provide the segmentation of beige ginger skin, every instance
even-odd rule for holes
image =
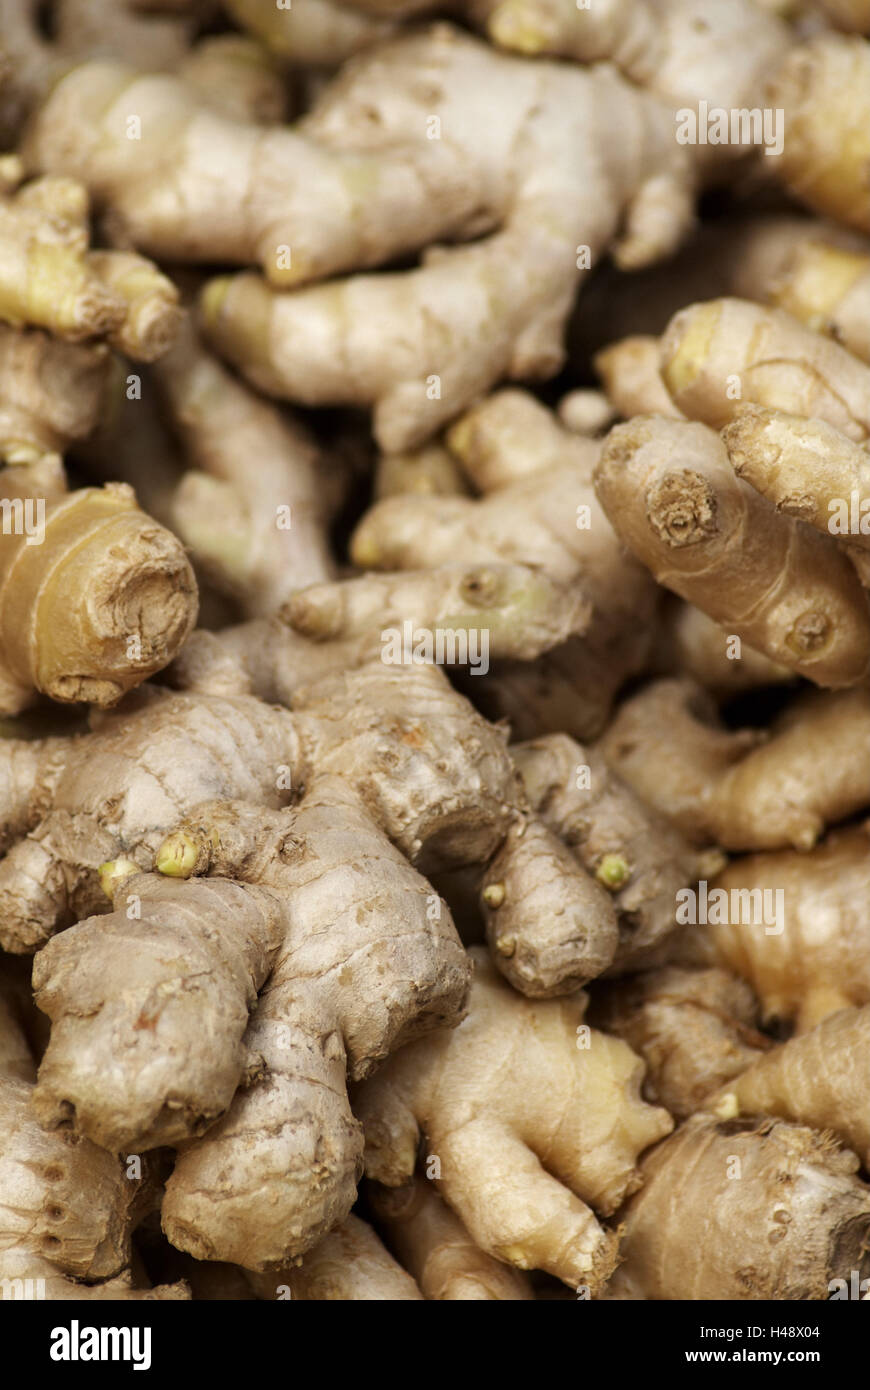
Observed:
[[[736,477],[722,439],[705,425],[644,415],[611,430],[594,474],[597,495],[619,537],[662,583],[773,660],[823,686],[852,686],[866,676],[870,662],[870,607],[853,566],[826,538],[769,508],[754,490]]]
[[[870,1272],[870,906],[870,0],[497,0],[98,0],[0,0],[0,1300],[36,1279],[48,1299],[110,1301],[813,1301]],[[730,140],[701,134],[702,106],[731,112]]]
[[[501,982],[482,951],[473,950],[475,969],[467,1020],[456,1029],[400,1051],[354,1093],[354,1106],[366,1132],[366,1172],[377,1181],[394,1188],[411,1179],[420,1138],[440,1163],[439,1190],[482,1250],[518,1267],[545,1269],[573,1287],[584,1284],[596,1292],[611,1274],[617,1259],[617,1239],[595,1216],[611,1214],[638,1182],[637,1155],[673,1127],[669,1115],[640,1101],[641,1064],[625,1043],[593,1031],[582,1034],[583,997],[562,1001],[525,1001]]]
[[[866,1274],[870,1203],[866,1186],[857,1178],[857,1157],[814,1129],[770,1119],[722,1121],[696,1114],[642,1161],[643,1186],[621,1211],[623,1260],[608,1292],[620,1298],[664,1300],[824,1300],[830,1296],[830,1282],[857,1269]],[[699,1228],[706,1232],[703,1242],[696,1238]]]
[[[621,706],[599,746],[609,764],[643,801],[660,812],[695,843],[715,843],[731,850],[812,849],[826,828],[863,810],[870,800],[867,750],[870,746],[870,692],[865,684],[843,691],[800,693],[764,731],[724,728],[708,695],[690,680],[661,680],[648,685]]]

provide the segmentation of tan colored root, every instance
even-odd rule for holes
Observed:
[[[816,238],[808,237],[798,245],[774,282],[771,291],[772,300],[809,327],[834,339],[863,361],[870,362],[870,330],[867,325],[870,312],[870,258],[864,250],[839,246],[826,227]]]
[[[26,325],[47,329],[56,336],[75,342],[102,337],[130,356],[151,361],[170,345],[178,327],[177,291],[172,283],[148,260],[132,253],[89,250],[88,195],[82,183],[61,176],[34,179],[0,200],[0,319],[17,328]]]
[[[468,689],[491,718],[508,717],[518,738],[564,729],[578,737],[595,736],[605,723],[615,692],[647,659],[656,592],[643,568],[628,560],[596,498],[590,476],[600,445],[562,429],[555,416],[526,392],[507,390],[498,392],[460,419],[447,434],[449,448],[484,496],[477,500],[460,496],[394,496],[375,504],[358,525],[350,546],[354,560],[365,567],[389,569],[449,564],[458,552],[472,561],[528,564],[538,568],[592,604],[592,619],[582,638],[566,642],[537,667],[499,661],[489,676]]]
[[[616,914],[604,887],[587,874],[557,837],[542,824],[531,821],[513,827],[486,872],[481,891],[481,903],[488,941],[498,970],[522,993],[535,999],[571,993],[600,974],[612,963],[619,939]]]
[[[664,674],[687,678],[704,687],[720,700],[760,687],[783,684],[795,679],[792,672],[745,644],[737,644],[725,629],[712,621],[702,610],[679,599],[665,606],[654,656],[656,668]]]
[[[474,1243],[460,1221],[438,1195],[432,1183],[418,1176],[404,1188],[388,1188],[369,1183],[367,1194],[381,1229],[385,1230],[391,1248],[414,1279],[427,1299],[453,1301],[522,1301],[534,1298],[529,1281],[523,1274],[482,1252]]]
[[[624,1039],[644,1060],[648,1071],[643,1092],[648,1099],[664,1106],[678,1121],[694,1114],[713,1091],[738,1077],[772,1045],[757,1029],[758,1005],[747,983],[719,968],[694,970],[666,967],[614,985],[598,986],[590,1015],[594,1024]],[[761,1108],[758,1113],[778,1113]]]
[[[692,841],[717,843],[728,849],[810,849],[827,827],[862,810],[870,800],[865,747],[870,736],[870,702],[866,685],[842,692],[813,692],[794,701],[763,736],[754,730],[726,731],[717,724],[711,704],[691,682],[661,681],[648,687],[623,705],[600,743],[606,759],[642,800],[676,823]]]
[[[605,1216],[635,1187],[637,1154],[671,1129],[670,1117],[638,1100],[639,1062],[626,1044],[582,1027],[583,996],[560,1002],[523,1000],[500,981],[483,953],[474,950],[475,972],[467,1020],[456,1029],[401,1050],[355,1093],[355,1109],[366,1129],[366,1169],[370,1177],[391,1187],[400,1186],[412,1177],[421,1133],[427,1162],[438,1162],[438,1188],[481,1250],[516,1267],[545,1269],[573,1287],[583,1285],[595,1291],[610,1277],[616,1258],[615,1236],[600,1226],[592,1209]]]
[[[744,402],[826,422],[859,444],[870,436],[870,367],[838,344],[799,323],[786,311],[727,297],[688,307],[673,317],[661,341],[661,374],[675,405],[690,418],[720,429],[735,417]]]
[[[0,1247],[0,1269],[5,1299],[186,1298],[188,1292],[180,1285],[147,1291],[132,1288],[125,1274],[131,1261],[131,1229],[147,1195],[148,1180],[129,1174],[120,1160],[86,1140],[42,1131],[31,1110],[33,1063],[12,1002],[8,970],[3,967],[0,983]]]
[[[361,578],[313,586],[292,597],[282,614],[295,632],[311,640],[311,662],[328,662],[332,670],[351,668],[369,659],[398,660],[401,655],[419,650],[417,660],[425,659],[425,634],[443,633],[447,664],[478,666],[484,676],[489,658],[531,660],[589,626],[590,606],[579,593],[553,582],[532,567],[510,564],[461,566],[444,565],[429,570],[367,575]]]
[[[833,1133],[858,1154],[865,1169],[870,1157],[870,1124],[866,1113],[868,1041],[870,1026],[870,1005],[859,1008],[847,1008],[825,1017],[815,1028],[780,1045],[725,1084],[719,1094],[706,1101],[706,1107],[721,1115],[772,1115],[810,1125],[815,1130]]]
[[[772,510],[752,488],[735,477],[723,441],[706,426],[648,416],[614,428],[607,439],[594,477],[598,497],[620,538],[664,586],[703,609],[712,619],[774,661],[827,687],[855,685],[866,675],[870,658],[870,608],[854,568],[832,541]]]
[[[346,1220],[334,1228],[303,1260],[300,1266],[289,1266],[270,1273],[247,1273],[247,1279],[260,1299],[294,1299],[300,1301],[418,1301],[425,1297],[414,1280],[388,1253],[371,1227],[354,1215],[349,1215]]]
[[[5,534],[0,562],[0,659],[3,685],[0,708],[14,714],[41,692],[61,701],[84,701],[103,706],[113,705],[128,691],[168,664],[194,627],[197,610],[196,585],[189,563],[178,540],[139,510],[131,489],[121,483],[66,493],[54,472],[44,486],[46,469],[17,468],[1,474],[11,533]]]
[[[99,418],[109,362],[105,346],[73,344],[56,340],[39,331],[17,331],[0,323],[0,460],[10,465],[29,465],[46,459],[57,459],[71,442],[88,436]]]
[[[772,1120],[716,1122],[696,1115],[643,1161],[644,1185],[623,1210],[622,1264],[611,1287],[627,1297],[661,1300],[825,1300],[830,1296],[832,1280],[867,1266],[867,1236],[870,1225],[870,1198],[856,1175],[856,1157],[813,1130]]]
[[[841,548],[870,549],[870,454],[828,424],[754,406],[745,406],[721,434],[735,472],[775,505],[777,510],[804,522],[824,534],[835,537]]]
[[[188,322],[173,349],[156,366],[155,373],[167,411],[190,465],[168,506],[171,522],[216,585],[241,601],[246,613],[254,617],[272,613],[297,589],[328,579],[333,571],[326,534],[327,517],[319,493],[317,450],[305,430],[233,378],[202,345]]]
[[[200,808],[199,819],[180,828],[209,849],[210,869],[217,875],[233,874],[272,894],[282,908],[284,936],[244,1041],[251,1063],[248,1088],[240,1089],[227,1114],[196,1144],[185,1148],[168,1183],[162,1206],[162,1225],[173,1244],[201,1258],[228,1260],[254,1270],[275,1269],[309,1249],[350,1212],[361,1170],[362,1137],[347,1100],[345,1079],[365,1077],[386,1054],[435,1028],[453,1026],[462,1016],[469,969],[447,909],[341,785],[328,779],[315,785],[296,815],[230,805]],[[326,938],[321,926],[328,916],[331,928]]]
[[[596,748],[587,748],[562,734],[511,747],[511,751],[533,809],[548,829],[559,838],[609,896],[618,918],[619,936],[612,970],[623,970],[642,965],[674,928],[674,904],[678,890],[690,884],[704,863],[668,822],[644,805],[610,768]]]
[[[601,379],[608,398],[612,403],[618,415],[626,420],[638,415],[654,414],[677,419],[686,418],[673,401],[660,375],[661,357],[659,340],[651,336],[635,336],[625,338],[598,352],[594,359],[595,369]]]
[[[870,196],[865,175],[870,148],[870,55],[864,39],[823,32],[791,51],[769,85],[765,101],[784,110],[786,137],[781,155],[770,158],[770,165],[786,187],[811,208],[866,233],[870,228]]]
[[[206,799],[243,797],[273,809],[290,801],[292,774],[304,781],[307,769],[292,716],[249,697],[229,700],[175,695],[144,688],[116,713],[92,715],[93,732],[74,738],[51,738],[33,743],[4,740],[4,805],[13,808],[13,836],[22,835],[0,862],[0,940],[4,950],[30,954],[59,929],[107,907],[99,871],[102,864],[123,859],[146,871],[167,831],[196,805]]]
[[[708,897],[707,927],[696,927],[697,949],[749,981],[761,1001],[765,1017],[794,1022],[798,1031],[805,1031],[837,1010],[870,1002],[867,943],[870,926],[865,889],[868,840],[866,825],[831,833],[824,842],[807,854],[788,850],[744,857],[733,862],[709,887],[717,900]]]
[[[178,66],[178,74],[223,114],[235,120],[252,121],[263,125],[280,124],[288,115],[288,86],[269,50],[255,40],[233,33],[206,37],[193,47]],[[284,14],[276,8],[275,14]]]
[[[291,12],[256,0],[226,0],[226,8],[239,25],[252,33],[282,62],[293,65],[335,66],[357,52],[389,36],[394,27],[389,20],[367,15],[335,0],[295,0]]]

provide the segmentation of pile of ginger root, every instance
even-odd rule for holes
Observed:
[[[870,1272],[870,4],[856,0],[364,0],[0,0],[0,1300],[828,1300]]]

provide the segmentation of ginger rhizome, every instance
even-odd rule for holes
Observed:
[[[405,448],[431,434],[500,377],[550,374],[562,361],[562,327],[583,269],[614,241],[621,263],[638,266],[675,247],[690,219],[694,177],[689,150],[673,139],[673,114],[665,102],[636,89],[607,67],[589,70],[505,57],[445,26],[379,47],[345,70],[298,125],[281,129],[229,122],[198,100],[191,86],[170,77],[141,77],[115,64],[85,64],[57,83],[32,122],[24,145],[27,167],[49,173],[58,168],[83,178],[98,207],[110,207],[113,223],[138,250],[170,259],[261,265],[265,278],[249,273],[212,282],[203,293],[203,313],[208,337],[258,388],[308,404],[341,403],[374,407],[377,436],[387,448]],[[375,266],[443,239],[461,240],[491,232],[480,242],[428,254],[417,270],[340,279],[328,286],[300,289],[306,282]],[[203,177],[199,153],[222,149],[220,187]],[[482,122],[477,108],[480,96],[505,113],[498,122]],[[141,119],[141,139],[129,142],[124,121],[131,111]],[[166,160],[169,129],[183,157]],[[371,323],[397,325],[368,339]],[[452,139],[429,138],[435,120]],[[602,182],[602,151],[614,145]],[[445,335],[437,324],[445,314],[452,331]]]
[[[627,1299],[682,1300],[827,1300],[833,1279],[868,1270],[867,1238],[870,1227],[870,1194],[857,1175],[858,1159],[825,1134],[809,1128],[770,1119],[716,1121],[696,1115],[642,1160],[643,1185],[620,1212],[622,1262],[608,1293]]]
[[[870,1002],[870,978],[868,974],[866,884],[868,827],[859,826],[833,832],[811,852],[784,851],[746,856],[734,860],[710,885],[710,893],[720,890],[719,906],[708,909],[708,926],[689,927],[691,953],[721,963],[750,982],[762,1004],[764,1018],[793,1022],[800,1032],[840,1009]]]
[[[159,845],[172,826],[202,800],[244,798],[275,809],[291,800],[291,790],[282,786],[281,768],[286,769],[284,781],[302,766],[291,716],[251,698],[231,700],[190,699],[144,688],[115,713],[91,716],[94,731],[81,736],[31,740],[7,738],[0,745],[3,757],[2,806],[7,853],[0,864],[0,900],[2,904],[2,948],[30,954],[59,929],[106,907],[99,871],[103,864],[121,860],[143,870],[151,869]]]
[[[0,549],[0,711],[10,715],[27,706],[39,691],[61,701],[85,701],[102,706],[115,705],[125,692],[169,664],[197,621],[197,591],[193,573],[180,541],[139,509],[131,489],[122,483],[67,492],[59,462],[48,459],[36,466],[8,468],[0,472],[0,489],[4,498],[4,532]]]
[[[493,395],[457,421],[446,437],[449,449],[482,497],[395,495],[376,503],[362,518],[351,541],[352,559],[366,568],[391,570],[450,564],[457,552],[481,562],[518,562],[535,567],[591,604],[590,619],[573,639],[553,648],[538,667],[511,660],[499,662],[477,688],[466,687],[490,717],[508,717],[517,737],[547,732],[567,732],[581,739],[601,732],[617,689],[641,669],[648,655],[657,592],[644,569],[627,557],[597,499],[591,479],[600,448],[595,441],[571,435],[546,408],[525,392],[506,390]],[[536,697],[535,683],[539,676],[547,691],[546,700]]]
[[[576,1295],[603,1299],[826,1298],[833,1280],[866,1269],[870,1213],[864,1055],[870,998],[865,902],[870,774],[870,470],[868,0],[601,0],[590,8],[523,0],[299,0],[285,11],[262,0],[20,0],[3,8],[0,103],[0,502],[0,947],[0,1052],[0,1275],[60,1298],[501,1301]],[[719,108],[732,116],[728,140],[700,124]],[[537,399],[527,386],[569,370]]]
[[[713,1090],[741,1076],[772,1044],[759,1030],[759,1005],[749,984],[719,967],[691,970],[670,966],[616,984],[597,987],[590,1017],[595,1024],[625,1040],[644,1060],[647,1070],[644,1086],[644,1096],[664,1106],[678,1120],[696,1113]],[[761,1108],[758,1113],[781,1113]]]
[[[43,327],[55,335],[73,342],[102,337],[129,356],[149,362],[160,356],[170,346],[179,325],[178,294],[173,283],[145,258],[127,251],[95,251],[88,248],[89,199],[83,184],[66,177],[43,177],[24,184],[0,200],[0,234],[4,250],[0,259],[0,319],[13,326]]]
[[[691,841],[737,850],[811,849],[827,827],[847,819],[870,805],[870,777],[865,749],[870,748],[870,694],[865,684],[845,691],[801,693],[765,730],[724,728],[708,696],[690,681],[667,680],[652,683],[623,703],[599,745],[609,764],[643,801],[674,822]]]
[[[65,768],[53,744],[55,803],[69,806],[11,851],[3,867],[20,870],[50,842],[62,901],[39,902],[42,940],[74,898],[77,915],[103,882],[114,892],[115,912],[92,917],[57,936],[35,963],[37,998],[54,1023],[36,1094],[37,1111],[49,1125],[71,1125],[111,1148],[143,1148],[204,1135],[183,1149],[163,1202],[163,1222],[173,1242],[203,1257],[274,1268],[320,1239],[352,1204],[362,1144],[339,1085],[346,1071],[359,1078],[392,1048],[426,1028],[458,1020],[468,970],[445,907],[410,864],[427,872],[488,861],[497,850],[508,866],[537,828],[524,807],[504,741],[431,666],[395,673],[379,664],[296,692],[293,714],[241,697],[144,695],[141,711],[74,742]],[[533,993],[567,991],[606,967],[619,944],[609,893],[578,865],[556,891],[562,933],[528,985]],[[107,824],[102,794],[87,812],[82,778],[92,787],[99,756],[116,769],[126,750],[131,785]],[[276,1174],[282,1174],[282,1221],[265,1222],[263,1202],[274,1209]],[[105,1081],[120,1038],[129,1037],[126,1068],[111,1068],[117,1088]],[[188,940],[186,952],[166,954],[181,912]],[[160,844],[154,827],[168,822],[173,805],[187,816]],[[164,879],[132,879],[137,857],[144,868],[152,855]],[[589,890],[606,913],[604,949],[597,919],[586,909]],[[518,929],[535,927],[534,902],[520,900]],[[18,947],[37,944],[31,920],[19,924]],[[277,810],[293,793],[303,793],[297,813]],[[255,1163],[247,1145],[251,1132],[263,1133]],[[192,1020],[207,1047],[190,1051]],[[395,972],[395,998],[385,982],[386,961]],[[106,965],[111,955],[126,963],[117,976]],[[335,913],[347,893],[345,931]],[[140,959],[142,984],[135,986],[132,959]],[[318,926],[326,912],[332,924],[328,939]],[[201,761],[197,779],[190,778],[192,753]],[[82,862],[80,844],[87,826],[88,859]],[[266,981],[246,1035],[247,1015]],[[30,749],[35,781],[41,756]],[[244,1074],[250,1084],[231,1098]]]
[[[246,1272],[247,1281],[258,1297],[266,1300],[289,1297],[298,1301],[421,1301],[425,1296],[413,1278],[389,1253],[370,1226],[352,1213],[337,1226],[304,1257],[300,1265],[292,1265],[267,1273]]]
[[[210,852],[211,872],[224,876],[244,870],[267,901],[274,900],[273,917],[285,933],[272,955],[272,969],[242,1044],[248,1060],[248,1082],[222,1120],[179,1156],[162,1205],[163,1226],[173,1243],[201,1258],[224,1259],[256,1269],[275,1267],[306,1249],[350,1211],[361,1169],[362,1135],[348,1105],[344,1077],[362,1078],[390,1051],[438,1026],[450,1025],[460,1017],[467,981],[466,963],[446,907],[342,787],[327,777],[307,795],[298,813],[246,813],[236,806],[201,808],[197,829],[208,849],[215,838],[220,846]],[[233,904],[223,911],[217,903],[209,909],[210,928],[234,929]],[[184,904],[186,896],[178,884],[174,900]],[[250,1135],[258,1135],[255,1152],[251,1152]],[[329,919],[328,937],[320,924]]]
[[[440,1197],[430,1181],[419,1176],[403,1187],[389,1188],[374,1184],[367,1184],[367,1197],[391,1248],[418,1284],[425,1298],[433,1300],[464,1301],[524,1301],[533,1297],[529,1281],[523,1273],[502,1263],[477,1247],[456,1215]]]
[[[173,347],[155,364],[154,373],[171,422],[184,449],[188,465],[168,505],[167,519],[215,585],[240,601],[249,617],[271,614],[296,590],[330,578],[333,572],[326,531],[330,510],[319,483],[317,450],[305,431],[230,375],[201,345],[191,323],[185,323]]]
[[[366,1172],[385,1186],[397,1187],[411,1179],[421,1138],[426,1156],[437,1161],[438,1189],[483,1251],[522,1269],[543,1268],[573,1287],[584,1285],[596,1293],[617,1264],[617,1239],[597,1218],[611,1214],[638,1183],[638,1154],[672,1129],[669,1115],[640,1101],[638,1089],[642,1064],[627,1045],[583,1025],[583,996],[564,1001],[525,1001],[499,980],[483,952],[476,951],[468,1018],[457,1028],[401,1049],[355,1092],[354,1105],[366,1131]]]
[[[598,749],[585,747],[563,735],[512,746],[511,752],[532,806],[545,827],[565,845],[600,886],[606,890],[618,914],[619,940],[612,969],[624,970],[641,967],[674,927],[673,908],[677,892],[709,868],[708,856],[694,852],[688,842],[665,819],[643,804],[610,768]],[[487,914],[492,928],[491,941],[497,953],[509,953],[505,939],[509,933],[502,892],[497,912],[493,906]],[[484,889],[484,902],[488,908],[493,896]],[[489,871],[490,881],[498,875],[494,865]]]
[[[9,465],[29,465],[45,461],[52,462],[75,440],[83,439],[95,428],[102,407],[108,362],[105,346],[65,343],[37,330],[17,331],[0,323],[0,460]]]
[[[511,777],[528,772],[529,782],[514,783],[512,819],[480,882],[480,900],[498,967],[522,992],[541,997],[568,992],[610,968],[623,970],[647,958],[673,929],[673,894],[711,863],[638,799],[610,772],[604,759],[564,737],[511,752]],[[290,615],[303,630],[322,638],[314,647],[277,625],[246,624],[217,636],[202,633],[172,670],[175,681],[190,690],[213,694],[256,691],[263,697],[298,705],[300,671],[334,673],[337,663],[353,667],[374,654],[377,628],[362,636],[381,602],[403,604],[396,612],[412,613],[428,624],[449,622],[451,631],[482,624],[492,639],[494,654],[530,657],[555,636],[545,619],[562,605],[562,618],[572,611],[540,576],[516,566],[484,566],[458,574],[445,567],[417,575],[385,575],[316,587],[299,595],[290,606]],[[357,622],[360,636],[352,642],[346,635]],[[380,612],[389,620],[393,611],[389,605]]]
[[[81,1137],[47,1132],[40,1127],[30,1104],[36,1073],[7,963],[0,965],[0,1199],[0,1270],[5,1298],[67,1300],[90,1299],[182,1299],[189,1296],[183,1284],[150,1290],[133,1288],[130,1275],[132,1229],[149,1206],[149,1181],[116,1157]]]
[[[870,1018],[870,1006],[843,1008],[823,1018],[813,1029],[792,1038],[757,1060],[706,1101],[706,1108],[731,1119],[739,1115],[772,1115],[809,1125],[816,1130],[833,1133],[858,1155],[865,1170],[870,1156],[870,1135],[865,1102],[867,1092],[866,1041]]]
[[[724,442],[706,425],[645,416],[615,427],[608,437],[595,473],[597,496],[620,537],[663,585],[702,608],[710,617],[777,662],[827,687],[857,684],[870,670],[870,606],[853,565],[826,538],[772,508],[734,473]]]

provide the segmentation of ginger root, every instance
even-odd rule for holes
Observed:
[[[463,1301],[522,1301],[534,1298],[529,1280],[523,1273],[502,1263],[477,1247],[457,1217],[439,1196],[431,1182],[419,1176],[403,1187],[389,1188],[371,1183],[367,1185],[367,1195],[379,1225],[386,1232],[389,1245],[418,1284],[425,1298],[432,1300]]]
[[[562,429],[556,417],[526,392],[505,389],[486,399],[454,424],[447,436],[448,448],[483,497],[397,495],[376,503],[359,522],[350,545],[355,563],[374,569],[434,567],[452,562],[457,552],[477,562],[520,563],[533,566],[593,606],[588,624],[535,667],[512,660],[498,661],[490,674],[467,689],[491,718],[508,717],[518,738],[563,731],[584,739],[601,732],[617,689],[641,668],[647,656],[656,595],[648,574],[625,554],[597,498],[591,480],[600,445]],[[538,678],[547,693],[544,700],[535,697]]]
[[[129,690],[165,666],[182,646],[197,619],[197,593],[193,573],[178,539],[139,510],[132,489],[121,483],[67,492],[59,463],[48,460],[38,466],[11,468],[0,473],[4,518],[0,563],[0,712],[11,715],[26,707],[39,691],[63,702],[87,701],[100,706],[112,706]]]
[[[866,879],[869,828],[864,825],[833,832],[811,852],[782,851],[742,857],[732,862],[710,885],[709,892],[723,895],[716,906],[709,897],[708,926],[691,928],[690,953],[723,965],[750,982],[761,1002],[764,1018],[794,1022],[801,1033],[839,1009],[870,1002],[870,977],[868,973]]]
[[[199,101],[191,86],[171,77],[138,77],[118,64],[84,64],[57,83],[29,126],[23,154],[29,169],[79,176],[129,245],[167,260],[260,265],[265,278],[250,272],[210,282],[201,300],[208,339],[260,389],[307,404],[373,405],[380,445],[394,451],[422,442],[502,377],[550,374],[562,361],[561,331],[584,267],[614,243],[621,264],[639,266],[675,248],[690,220],[694,178],[690,151],[675,141],[669,103],[634,88],[609,67],[587,69],[508,57],[444,24],[366,51],[331,84],[302,121],[289,129],[230,122]],[[300,290],[307,282],[365,269],[418,250],[427,252],[418,269],[349,278]],[[220,181],[204,174],[202,151],[222,150]],[[141,139],[129,142],[124,122],[131,111],[141,119]],[[485,122],[479,116],[480,93],[502,119]],[[477,237],[470,245],[437,250],[433,242]],[[435,118],[452,139],[428,139]]]
[[[833,1133],[859,1156],[865,1169],[870,1159],[870,1129],[865,1104],[868,1086],[866,1041],[870,1027],[870,1006],[845,1008],[823,1018],[814,1028],[781,1044],[723,1085],[719,1092],[705,1101],[706,1108],[729,1119],[741,1115],[770,1115],[799,1122],[820,1131]]]
[[[649,685],[623,704],[598,746],[614,769],[644,802],[675,823],[689,840],[737,850],[811,849],[826,828],[853,815],[870,804],[870,777],[864,749],[870,739],[870,694],[865,684],[846,691],[802,693],[765,730],[727,730],[719,724],[709,698],[689,681],[664,680]]]
[[[614,428],[606,440],[595,473],[596,494],[618,535],[659,581],[776,662],[822,685],[836,687],[858,684],[870,670],[870,606],[853,567],[828,538],[769,508],[754,490],[735,477],[724,442],[704,425],[648,416]]]
[[[28,182],[0,200],[0,319],[15,327],[31,325],[73,342],[102,337],[131,357],[150,362],[166,351],[176,334],[179,322],[178,293],[172,282],[147,259],[129,252],[88,250],[88,196],[83,184],[67,177],[44,177]]]
[[[63,1299],[184,1299],[190,1295],[182,1284],[149,1290],[129,1286],[132,1227],[147,1208],[149,1179],[131,1175],[119,1159],[83,1138],[43,1131],[30,1107],[36,1068],[10,996],[7,965],[0,965],[0,1254],[0,1271],[5,1297]]]
[[[425,1296],[413,1279],[389,1253],[366,1222],[351,1214],[306,1255],[299,1266],[290,1266],[268,1273],[247,1272],[246,1277],[253,1290],[261,1299],[288,1298],[301,1301],[421,1301]]]
[[[677,892],[708,868],[709,856],[699,855],[665,819],[643,804],[610,768],[598,749],[586,748],[563,734],[511,746],[511,756],[521,775],[531,806],[544,825],[562,841],[594,879],[607,891],[618,914],[619,940],[611,972],[641,967],[674,927],[674,904]]]
[[[740,1076],[770,1048],[770,1040],[758,1031],[758,1004],[748,983],[720,968],[690,970],[669,966],[617,983],[597,986],[589,1016],[595,1025],[625,1040],[646,1062],[645,1097],[665,1107],[678,1121],[697,1112],[711,1092]],[[781,1113],[760,1108],[757,1113]]]
[[[616,1235],[600,1225],[595,1214],[610,1215],[638,1182],[637,1155],[672,1129],[667,1112],[645,1105],[638,1097],[641,1064],[625,1043],[585,1028],[582,1022],[584,996],[560,1002],[522,1000],[500,981],[483,952],[473,950],[475,966],[467,1019],[457,1028],[400,1050],[354,1092],[354,1108],[366,1131],[366,1173],[388,1187],[398,1187],[412,1178],[420,1136],[430,1163],[437,1159],[438,1189],[481,1250],[521,1269],[542,1268],[574,1287],[582,1284],[596,1292],[611,1274],[617,1259]]]
[[[825,1300],[831,1292],[831,1281],[857,1268],[868,1274],[867,1236],[870,1229],[870,1194],[857,1177],[858,1159],[827,1136],[808,1128],[769,1119],[758,1122],[733,1120],[720,1123],[695,1115],[642,1161],[643,1185],[621,1212],[623,1261],[610,1287],[621,1297],[663,1300]]]

